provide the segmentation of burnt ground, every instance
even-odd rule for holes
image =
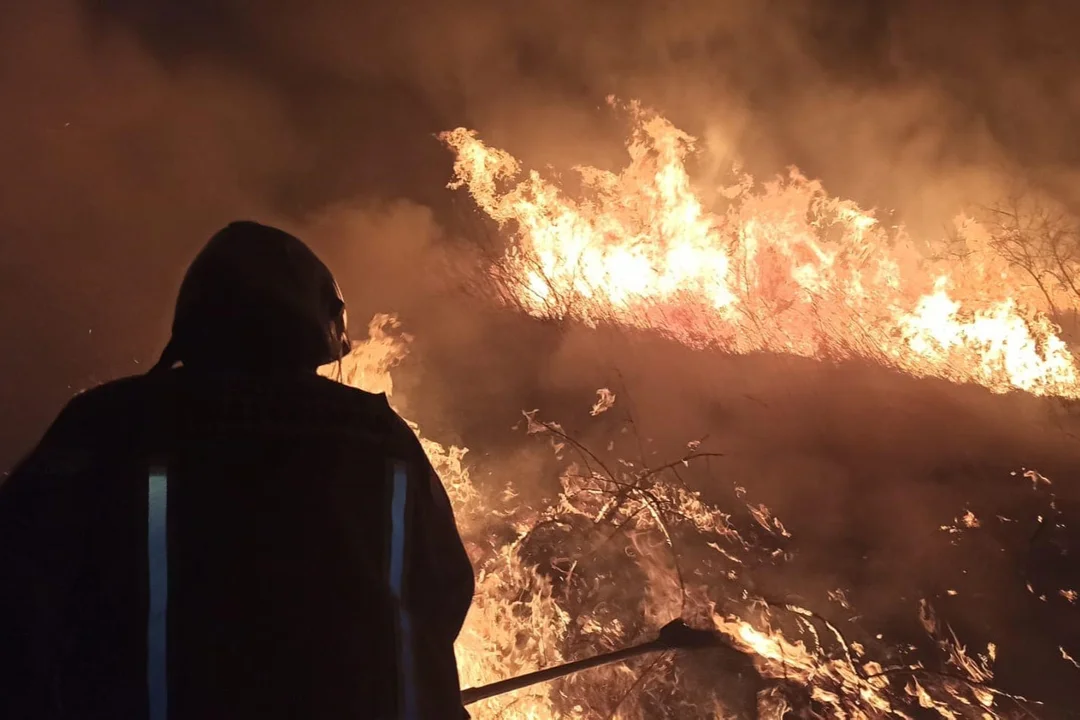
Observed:
[[[1021,394],[995,395],[981,388],[913,378],[857,362],[831,363],[765,355],[736,357],[695,351],[650,336],[535,321],[511,314],[477,309],[464,353],[460,334],[436,323],[405,326],[416,335],[412,356],[398,373],[398,401],[433,439],[467,445],[476,476],[493,484],[511,483],[528,503],[551,496],[558,465],[543,441],[524,437],[520,411],[540,408],[540,417],[560,422],[570,434],[600,451],[626,427],[620,449],[653,466],[682,456],[687,441],[704,438],[701,448],[725,453],[690,478],[703,495],[726,509],[763,502],[793,535],[782,547],[791,560],[756,566],[746,581],[762,596],[806,606],[835,623],[848,638],[873,646],[879,632],[893,645],[929,645],[918,619],[918,602],[926,598],[972,653],[997,643],[996,683],[1001,689],[1044,701],[1043,718],[1070,717],[1072,689],[1080,672],[1061,657],[1061,647],[1080,659],[1080,609],[1059,592],[1080,589],[1080,412],[1068,403]],[[596,419],[588,415],[599,386],[615,391],[616,406]],[[842,588],[852,609],[829,600],[828,592]],[[1023,477],[1024,469],[1038,470],[1052,485]],[[979,522],[976,528],[957,522],[969,510]],[[741,502],[734,492],[737,485],[747,490]]]

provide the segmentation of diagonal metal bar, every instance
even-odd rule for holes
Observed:
[[[646,654],[676,650],[685,650],[715,647],[731,647],[730,643],[716,631],[694,629],[686,625],[680,618],[664,626],[655,640],[615,651],[537,671],[478,687],[466,689],[462,692],[463,705],[469,705],[479,701],[595,667],[613,663]]]

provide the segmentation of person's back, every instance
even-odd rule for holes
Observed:
[[[238,718],[462,718],[452,645],[472,599],[472,575],[446,496],[413,433],[380,397],[317,376],[308,365],[270,363],[254,368],[196,360],[174,369],[168,356],[154,373],[109,384],[77,397],[0,491],[0,709],[2,717],[195,719]]]

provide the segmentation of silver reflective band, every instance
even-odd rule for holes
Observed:
[[[147,506],[148,520],[147,550],[148,554],[149,598],[147,625],[147,685],[149,701],[149,720],[166,720],[167,714],[166,618],[167,614],[168,579],[167,526],[167,470],[163,467],[152,467],[149,474]]]
[[[408,469],[405,463],[395,462],[393,466],[393,484],[391,510],[391,547],[389,569],[391,594],[395,602],[396,623],[398,647],[400,696],[402,705],[399,717],[403,720],[415,720],[418,716],[417,700],[411,624],[404,596],[404,588],[406,568],[405,555],[407,524]]]

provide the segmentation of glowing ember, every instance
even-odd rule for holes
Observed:
[[[486,146],[472,130],[456,129],[441,136],[457,154],[453,187],[465,186],[483,211],[512,232],[513,242],[498,273],[517,302],[534,315],[655,330],[692,346],[714,346],[737,352],[768,351],[817,358],[866,358],[916,376],[979,384],[997,392],[1021,390],[1039,395],[1080,396],[1077,364],[1037,295],[1019,284],[1000,259],[977,252],[951,264],[923,260],[903,230],[883,227],[876,218],[853,203],[828,196],[820,185],[792,171],[789,177],[756,186],[751,178],[733,171],[731,186],[709,203],[695,190],[685,165],[695,140],[657,115],[630,104],[634,128],[628,145],[629,164],[619,173],[579,166],[582,190],[574,199],[534,171],[522,176],[520,165],[508,152]],[[985,232],[966,219],[957,226],[975,252],[988,243]]]
[[[473,687],[642,641],[674,617],[714,628],[729,640],[731,652],[746,659],[744,668],[725,666],[699,682],[682,681],[670,654],[636,664],[613,665],[479,702],[469,708],[476,719],[539,720],[550,718],[649,718],[648,702],[660,705],[663,717],[743,717],[755,711],[762,720],[780,720],[788,710],[814,706],[813,717],[846,718],[913,717],[912,708],[923,708],[942,718],[1003,718],[1002,694],[991,687],[996,648],[972,656],[926,600],[919,604],[919,616],[947,671],[934,672],[918,664],[886,667],[870,659],[863,643],[848,642],[836,627],[802,606],[770,604],[750,594],[742,582],[741,569],[775,551],[749,544],[734,527],[732,515],[706,503],[681,480],[678,472],[713,455],[691,441],[684,456],[663,467],[640,467],[629,461],[608,464],[535,411],[525,413],[527,433],[549,439],[556,452],[583,458],[565,465],[556,501],[536,509],[521,505],[514,491],[475,484],[464,461],[465,449],[443,446],[421,437],[424,448],[447,488],[478,575],[476,598],[456,647],[463,686]],[[407,337],[392,333],[394,318],[381,316],[372,321],[367,342],[358,344],[341,369],[343,377],[391,393],[390,370],[405,354]],[[765,506],[747,501],[738,511],[745,521],[781,544],[790,534]],[[750,705],[739,705],[718,688],[735,675],[750,694]],[[616,395],[602,388],[592,409],[583,403],[582,414],[597,415],[616,407]],[[718,559],[697,560],[692,574],[679,555],[689,548],[692,556]],[[829,591],[828,597],[851,610],[843,590]],[[573,555],[593,564],[582,567]]]

